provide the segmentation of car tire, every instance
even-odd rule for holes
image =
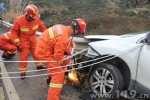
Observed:
[[[123,87],[123,77],[121,73],[118,68],[111,64],[106,63],[102,63],[94,66],[93,67],[89,73],[88,77],[88,81],[90,88],[92,92],[92,93],[97,94],[101,94],[101,95],[105,94],[107,96],[105,97],[104,95],[104,98],[108,99],[106,100],[111,99],[111,100],[117,97],[118,99],[119,97],[119,95]],[[102,97],[97,97],[100,98]]]

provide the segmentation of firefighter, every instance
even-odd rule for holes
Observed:
[[[47,29],[46,28],[43,24],[40,19],[40,15],[38,11],[38,9],[35,5],[32,4],[28,5],[25,9],[25,14],[24,14],[20,16],[15,18],[14,21],[13,26],[11,32],[11,33],[15,35],[15,40],[14,40],[19,48],[18,51],[18,59],[21,61],[27,61],[28,59],[28,55],[29,51],[31,53],[34,60],[38,60],[37,59],[34,52],[35,52],[36,40],[37,42],[36,36],[35,34],[37,30],[39,30],[43,32]],[[25,79],[25,72],[27,69],[27,62],[20,62],[19,65],[19,70],[21,74],[21,79]],[[47,68],[43,66],[41,62],[36,62],[35,65],[36,63],[36,68],[39,69],[43,69]]]
[[[85,30],[86,26],[86,23],[84,19],[82,19],[78,18],[73,20],[70,26],[66,26],[61,24],[57,24],[51,27],[42,33],[39,37],[37,41],[35,52],[35,54],[39,60],[53,60],[57,62],[45,62],[46,67],[48,68],[55,68],[50,70],[48,70],[48,76],[51,80],[49,86],[48,94],[47,96],[47,100],[59,100],[59,95],[61,91],[63,85],[64,77],[64,69],[60,66],[63,65],[63,60],[62,62],[64,55],[65,51],[68,51],[67,48],[69,44],[69,37],[75,35],[79,34],[83,34]],[[56,74],[50,74],[52,73],[56,73]],[[58,67],[60,68],[56,68],[54,67]],[[62,72],[61,73],[57,73],[58,72]]]
[[[12,35],[10,31],[11,29],[11,27],[9,27],[6,32],[7,33],[2,34],[0,37],[0,50],[3,50],[4,51],[2,55],[2,58],[9,59],[11,59],[14,54],[15,56],[15,53],[13,53],[17,50],[17,46],[15,44],[13,40],[14,40],[14,36]]]

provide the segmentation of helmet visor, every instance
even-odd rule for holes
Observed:
[[[78,34],[83,34],[87,31],[85,29],[83,30],[78,30]]]
[[[36,13],[35,16],[31,17],[34,19],[39,19],[40,18],[40,14],[38,13]]]

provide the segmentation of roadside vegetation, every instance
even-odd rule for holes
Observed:
[[[82,18],[86,19],[87,23],[87,26],[86,35],[93,34],[108,34],[117,35],[135,32],[145,31],[149,31],[150,29],[150,19],[149,21],[150,15],[150,9],[149,11],[150,5],[149,0],[0,0],[0,2],[4,2],[8,8],[4,11],[0,11],[2,13],[0,17],[4,18],[2,19],[11,23],[12,23],[14,18],[24,13],[24,9],[27,5],[32,3],[33,4],[37,5],[38,8],[41,15],[41,19],[47,27],[49,27],[53,25],[58,23],[62,24],[69,25],[71,20],[75,18]]]

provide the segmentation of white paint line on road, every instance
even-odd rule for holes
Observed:
[[[0,100],[5,100],[4,94],[3,87],[0,87]]]
[[[6,79],[2,79],[6,90],[9,100],[20,100],[20,99],[16,91],[12,82],[10,78],[4,78]],[[7,71],[3,63],[0,63],[1,71],[1,73],[7,73]],[[2,78],[5,77],[9,77],[9,75],[7,74],[2,74],[1,76]]]

